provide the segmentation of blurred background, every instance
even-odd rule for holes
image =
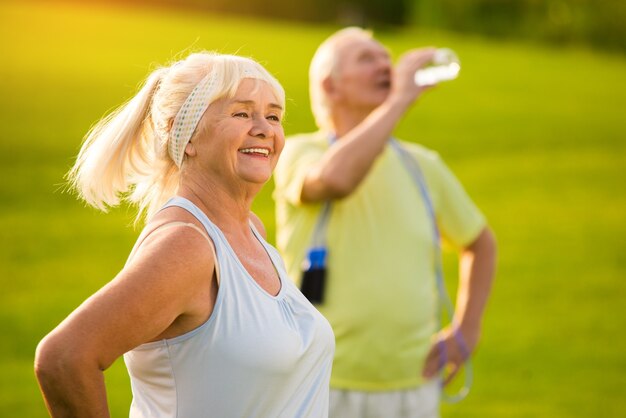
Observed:
[[[38,417],[47,415],[32,371],[34,349],[41,338],[121,269],[140,229],[133,227],[135,211],[125,206],[104,214],[88,208],[64,191],[63,179],[91,125],[133,94],[146,75],[159,65],[201,49],[246,55],[263,63],[283,84],[288,95],[286,134],[315,130],[308,102],[308,64],[318,44],[340,27],[351,24],[367,26],[397,55],[410,48],[429,45],[451,47],[461,57],[461,77],[429,91],[403,120],[395,134],[437,150],[488,217],[500,244],[498,275],[484,325],[484,335],[475,358],[475,381],[470,397],[458,405],[443,405],[443,417],[619,417],[626,411],[626,180],[626,3],[622,0],[239,0],[45,1],[3,1],[0,5],[0,345],[0,417]],[[120,360],[106,374],[112,416],[127,416],[131,395],[124,365]],[[254,207],[267,226],[270,242],[274,243],[273,184],[267,184]],[[445,268],[452,294],[456,269],[454,256],[446,255]]]

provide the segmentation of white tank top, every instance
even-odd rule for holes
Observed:
[[[278,295],[272,296],[260,287],[249,274],[239,260],[223,234],[194,203],[176,196],[163,207],[179,206],[193,214],[204,226],[215,245],[220,282],[214,309],[209,319],[196,329],[177,337],[143,344],[125,354],[124,359],[130,375],[133,395],[130,417],[226,418],[263,417],[269,418],[328,417],[329,380],[334,349],[334,337],[329,323],[308,301],[288,278],[282,261],[276,250],[267,243],[251,225],[252,230],[267,252],[280,277],[281,287]]]

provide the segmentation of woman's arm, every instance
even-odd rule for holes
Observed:
[[[205,238],[191,228],[180,226],[153,232],[139,248],[133,258],[113,280],[88,299],[42,340],[37,348],[35,370],[48,410],[53,417],[109,417],[103,372],[121,355],[139,345],[152,340],[174,337],[194,328],[207,319],[211,312],[215,292],[210,275],[216,263]]]

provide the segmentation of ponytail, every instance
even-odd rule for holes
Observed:
[[[151,171],[150,165],[154,163],[154,158],[158,148],[150,116],[150,108],[153,96],[168,68],[162,68],[152,73],[136,96],[96,124],[87,135],[79,153],[75,164],[66,177],[70,184],[88,204],[104,211],[119,204],[120,197],[127,193],[133,184],[137,184],[137,179],[143,177]]]

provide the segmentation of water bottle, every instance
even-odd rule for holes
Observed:
[[[452,80],[456,78],[460,70],[460,63],[457,56],[451,49],[445,48],[440,48],[435,51],[433,59],[429,65],[416,71],[415,76],[415,83],[419,86],[432,86],[437,84],[442,81]]]

